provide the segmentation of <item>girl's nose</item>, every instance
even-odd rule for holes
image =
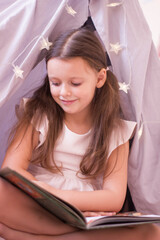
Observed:
[[[63,86],[62,84],[61,91],[60,92],[61,96],[70,96],[71,94],[69,86],[68,87],[65,83]]]

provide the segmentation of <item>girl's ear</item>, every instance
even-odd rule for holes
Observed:
[[[103,68],[98,72],[97,80],[97,84],[96,87],[99,88],[101,88],[104,84],[106,80],[107,74],[106,75],[106,70],[107,69]]]

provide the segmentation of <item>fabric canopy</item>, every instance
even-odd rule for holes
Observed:
[[[160,63],[154,45],[153,45],[151,32],[142,13],[138,0],[98,0],[80,0],[46,0],[42,1],[38,0],[1,0],[0,7],[0,70],[0,163],[2,163],[6,150],[9,131],[16,119],[15,112],[15,107],[19,102],[21,98],[31,96],[33,92],[42,82],[46,72],[44,57],[48,47],[58,34],[68,29],[81,27],[87,20],[90,15],[98,34],[102,41],[109,56],[112,66],[112,70],[119,80],[122,108],[126,119],[136,121],[137,125],[135,136],[132,144],[129,158],[128,175],[128,183],[133,201],[137,210],[146,213],[160,214],[160,176],[159,172],[160,166],[160,156],[159,152],[160,136],[160,109],[158,108],[160,100]]]

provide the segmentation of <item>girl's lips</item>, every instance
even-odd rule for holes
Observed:
[[[77,100],[64,100],[60,99],[63,104],[68,105],[69,105],[75,102]]]

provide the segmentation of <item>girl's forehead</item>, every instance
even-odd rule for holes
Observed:
[[[93,70],[90,66],[87,61],[80,57],[76,57],[72,58],[63,59],[59,58],[52,58],[48,61],[47,66],[47,68],[48,72],[67,71],[67,70],[70,71],[74,72],[76,71],[80,72],[82,71],[88,73]]]
[[[64,58],[56,57],[50,58],[47,64],[51,63],[54,64],[62,64],[66,63],[75,64],[84,64],[88,65],[88,62],[87,61],[82,58],[84,57],[80,57],[76,56],[78,57]]]

